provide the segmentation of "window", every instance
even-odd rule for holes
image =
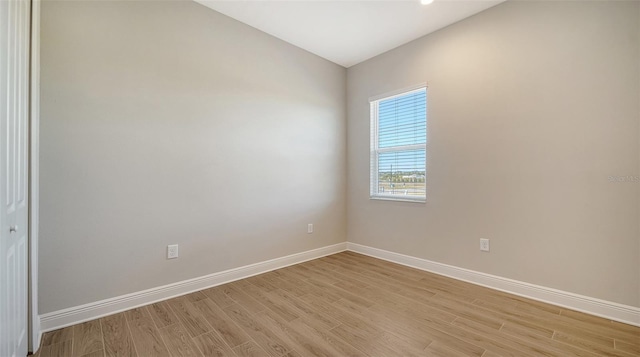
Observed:
[[[385,199],[424,202],[426,198],[426,85],[421,87],[398,94],[388,95],[382,98],[370,100],[371,138],[370,166],[371,170],[370,185],[370,198],[375,199]]]

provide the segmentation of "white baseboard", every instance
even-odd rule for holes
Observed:
[[[347,243],[348,250],[392,262],[460,280],[501,291],[528,298],[617,321],[633,325],[640,326],[640,308],[621,304],[532,284],[492,275],[427,260],[353,243]]]
[[[40,331],[45,332],[87,321],[156,302],[245,278],[306,261],[337,253],[346,250],[346,242],[333,245],[253,264],[183,281],[95,302],[40,315]]]
[[[346,242],[257,263],[163,286],[40,315],[38,331],[34,336],[39,342],[42,333],[124,311],[200,290],[256,275],[295,264],[348,250],[381,259],[505,292],[629,324],[640,327],[640,308],[607,301],[492,275],[379,249],[358,244]]]

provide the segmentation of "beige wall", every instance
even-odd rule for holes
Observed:
[[[190,1],[114,2],[45,1],[42,6],[41,91],[40,313],[45,313],[328,245],[346,241],[346,73],[345,69]],[[180,259],[166,261],[166,245],[180,243]],[[315,234],[307,235],[307,223],[315,223]]]
[[[640,70],[640,2],[508,2],[348,69],[348,241],[505,277],[634,306],[640,306],[640,233],[638,224],[640,182],[609,182],[609,176],[639,176]],[[369,126],[368,97],[428,81],[427,203],[421,204],[369,200]],[[491,239],[491,253],[479,252],[480,237]]]
[[[40,267],[40,313],[45,313],[344,241],[345,240],[519,280],[640,307],[640,182],[609,182],[609,176],[640,176],[640,2],[508,2],[354,67],[344,69],[190,1],[180,2],[44,2],[42,8]],[[374,95],[429,81],[428,203],[422,204],[368,200],[369,119],[367,98]],[[180,243],[180,259],[165,260],[166,244]],[[491,253],[479,253],[478,238],[491,238]],[[315,234],[306,235],[306,223],[315,223]]]

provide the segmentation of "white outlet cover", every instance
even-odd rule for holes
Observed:
[[[307,233],[313,233],[313,224],[308,224],[308,229]]]
[[[490,248],[490,243],[489,239],[485,239],[481,238],[480,241],[480,250],[482,251],[489,252]]]
[[[178,258],[179,254],[179,249],[177,244],[173,245],[168,245],[167,248],[167,259],[173,259]]]

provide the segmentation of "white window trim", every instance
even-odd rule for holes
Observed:
[[[400,89],[388,92],[368,98],[369,103],[383,99],[388,99],[402,95],[406,94],[423,89],[428,89],[428,84],[426,82],[414,85]]]
[[[370,110],[370,182],[370,200],[397,201],[419,203],[426,203],[426,192],[424,197],[406,196],[383,194],[378,193],[374,188],[379,186],[378,173],[379,165],[379,161],[378,157],[380,153],[418,149],[422,149],[426,151],[426,144],[407,145],[388,148],[378,148],[379,131],[378,107],[371,104],[382,99],[391,99],[395,97],[401,96],[428,89],[428,87],[426,83],[416,85],[375,96],[369,98]]]

